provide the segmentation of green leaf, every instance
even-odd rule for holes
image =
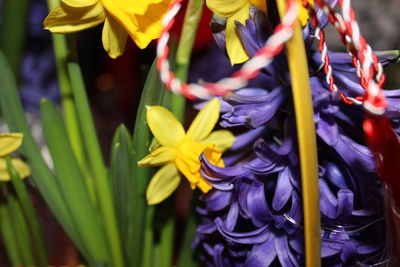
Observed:
[[[195,262],[193,255],[192,243],[195,237],[196,233],[196,226],[197,226],[195,221],[194,216],[191,212],[188,216],[185,229],[183,242],[179,255],[177,267],[195,267],[199,265]]]
[[[4,199],[1,199],[0,204],[0,231],[7,255],[12,266],[22,265],[22,259],[21,261],[22,256],[20,256],[17,241],[15,237],[13,228],[13,224],[10,220],[10,216],[8,210],[7,204]]]
[[[90,108],[86,93],[82,75],[78,64],[70,62],[68,65],[69,74],[71,78],[71,82],[77,111],[80,126],[84,142],[86,155],[88,156],[88,162],[90,166],[90,169],[93,174],[93,183],[101,213],[101,218],[107,239],[107,243],[112,259],[112,265],[116,267],[124,267],[123,255],[121,245],[120,237],[114,205],[110,188],[110,183],[108,178],[96,132],[91,114]]]
[[[134,177],[132,173],[132,150],[131,137],[127,129],[123,124],[115,132],[112,144],[112,153],[110,174],[113,191],[114,200],[123,247],[125,259],[129,266],[135,266],[131,264],[134,260],[133,257],[132,248],[137,241],[132,234],[134,230],[133,219],[138,216],[138,215],[133,208],[134,198],[131,190]]]
[[[142,267],[152,266],[153,254],[153,221],[154,207],[149,207],[146,202],[145,196],[146,188],[154,170],[148,167],[141,167],[137,166],[137,162],[146,156],[153,138],[147,125],[146,118],[146,105],[161,105],[167,92],[164,86],[160,80],[156,68],[156,63],[154,62],[149,71],[143,90],[137,113],[132,145],[133,150],[132,163],[132,170],[134,178],[132,184],[131,192],[134,199],[132,208],[137,215],[133,221],[133,227],[132,235],[135,242],[131,249],[133,262],[132,266],[144,266]]]
[[[43,238],[42,234],[36,213],[30,199],[27,191],[24,184],[19,175],[16,171],[12,165],[11,159],[8,157],[6,158],[8,172],[11,178],[11,182],[16,193],[18,201],[21,206],[23,215],[28,227],[30,240],[30,250],[32,251],[35,258],[35,266],[39,267],[43,267],[48,266],[47,255]]]
[[[93,262],[93,260],[100,260],[111,261],[110,255],[107,249],[106,240],[102,227],[99,214],[86,189],[83,176],[70,145],[62,117],[56,107],[50,101],[42,100],[41,105],[41,112],[43,123],[43,128],[46,141],[53,160],[58,186],[69,213],[74,222],[77,226],[77,230],[89,254],[88,262]]]
[[[30,247],[29,231],[27,225],[28,222],[25,221],[20,204],[16,198],[14,194],[10,193],[7,197],[7,205],[10,222],[11,220],[15,240],[16,240],[18,246],[19,254],[23,263],[22,266],[35,266],[34,258],[32,254],[31,245]]]
[[[45,201],[68,234],[81,251],[85,251],[81,245],[80,238],[74,225],[67,211],[66,206],[59,192],[54,176],[46,164],[42,157],[39,149],[31,133],[25,117],[23,109],[20,101],[16,84],[7,60],[2,52],[0,52],[0,97],[1,108],[5,119],[11,131],[24,133],[24,139],[20,151],[26,158],[31,168],[33,179]]]

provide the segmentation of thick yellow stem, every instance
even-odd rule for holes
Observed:
[[[290,74],[292,82],[292,87],[297,129],[299,148],[302,183],[304,218],[305,249],[306,263],[306,267],[317,267],[321,266],[320,253],[320,220],[319,199],[318,176],[318,168],[315,129],[313,118],[313,107],[309,79],[308,68],[303,38],[300,26],[298,22],[294,30],[294,35],[286,44]],[[286,11],[286,0],[277,0],[278,10],[282,18]]]

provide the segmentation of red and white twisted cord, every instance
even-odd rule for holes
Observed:
[[[169,49],[168,44],[170,36],[169,31],[174,23],[174,19],[181,6],[182,0],[174,0],[171,4],[167,13],[162,22],[163,30],[158,41],[157,52],[157,68],[160,73],[161,79],[168,89],[177,94],[181,94],[190,99],[208,99],[213,96],[225,95],[234,90],[240,89],[247,85],[248,81],[256,77],[261,69],[267,67],[272,61],[274,56],[281,52],[287,40],[291,38],[293,34],[293,29],[298,17],[299,7],[296,0],[287,0],[288,9],[280,24],[276,28],[265,44],[265,46],[258,51],[255,56],[242,65],[241,69],[234,73],[231,77],[225,78],[215,83],[187,84],[178,79],[173,72],[170,71],[170,66],[168,60]]]
[[[339,91],[334,81],[333,72],[332,67],[330,63],[330,58],[328,54],[328,49],[327,45],[325,41],[325,34],[321,26],[317,16],[315,8],[310,4],[308,0],[303,0],[303,6],[308,9],[309,16],[311,25],[315,28],[315,36],[318,40],[319,44],[318,47],[321,54],[321,58],[322,64],[321,68],[324,70],[326,81],[328,85],[331,92],[339,92],[339,95],[342,101],[347,104],[354,104],[361,105],[362,103],[358,98],[348,97],[344,93]]]
[[[339,0],[339,4],[342,8],[342,15],[335,11],[331,6],[323,0],[316,0],[317,5],[319,5],[328,17],[329,21],[335,26],[342,37],[342,41],[353,58],[353,64],[357,70],[357,74],[360,78],[361,84],[365,90],[365,93],[363,97],[363,107],[369,112],[376,115],[380,115],[384,114],[386,106],[386,102],[381,88],[385,80],[385,76],[383,73],[383,68],[377,57],[360,32],[358,24],[355,19],[354,11],[350,4],[350,0]]]

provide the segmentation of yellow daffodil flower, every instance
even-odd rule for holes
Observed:
[[[18,133],[10,133],[6,134],[0,134],[0,181],[4,182],[5,181],[9,181],[10,177],[8,171],[5,157],[12,152],[18,149],[22,143],[23,134]],[[13,166],[22,179],[30,175],[30,170],[28,166],[22,160],[15,158],[11,159]]]
[[[226,41],[226,47],[228,56],[232,65],[242,63],[249,59],[249,56],[245,50],[241,41],[239,34],[236,29],[235,20],[245,25],[245,21],[250,18],[249,7],[251,6],[255,6],[266,12],[266,0],[206,0],[206,4],[210,10],[211,10],[217,15],[221,17],[227,18],[225,35]],[[302,1],[298,0],[300,7],[300,12],[299,16],[302,26],[304,26],[308,19],[308,11],[302,7]],[[314,0],[308,0],[313,4]]]
[[[148,45],[150,41],[159,37],[162,30],[161,22],[167,11],[170,0],[67,0],[62,0],[60,5],[50,12],[44,22],[44,27],[54,33],[70,33],[79,31],[93,27],[104,22],[102,36],[102,40],[104,48],[108,53],[110,57],[115,58],[121,55],[124,51],[128,34],[139,48],[144,48]]]
[[[180,172],[186,177],[190,184],[193,190],[197,187],[205,193],[209,191],[212,187],[206,180],[202,178],[199,172],[201,165],[199,158],[203,152],[207,159],[213,164],[219,166],[224,166],[221,158],[222,152],[229,148],[234,142],[234,136],[228,130],[219,130],[211,132],[217,122],[219,117],[220,103],[218,99],[214,98],[206,104],[194,120],[185,134],[183,127],[170,111],[160,106],[147,106],[147,111],[146,118],[151,131],[157,140],[158,144],[150,148],[150,154],[138,162],[139,166],[155,166],[165,164],[153,177],[149,184],[146,194],[147,200],[149,204],[156,204],[161,202],[169,196],[176,189],[180,182]]]

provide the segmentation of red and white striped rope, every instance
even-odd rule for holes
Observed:
[[[337,12],[323,0],[315,0],[316,4],[319,5],[327,16],[329,20],[337,29],[342,38],[342,41],[353,58],[353,64],[357,70],[357,74],[360,78],[361,84],[365,90],[365,93],[363,97],[363,105],[366,110],[372,114],[377,115],[381,115],[385,113],[386,103],[385,98],[381,87],[385,80],[385,76],[383,73],[383,68],[377,57],[360,32],[358,24],[355,19],[355,14],[350,2],[350,0],[339,0],[339,4],[342,8],[342,15]]]
[[[173,72],[170,71],[170,66],[168,60],[169,49],[168,44],[170,36],[169,31],[174,23],[174,19],[181,6],[182,0],[174,0],[171,4],[167,13],[162,22],[163,30],[158,41],[157,52],[157,68],[160,73],[161,79],[168,89],[177,94],[181,94],[190,99],[207,99],[213,96],[221,95],[225,95],[234,90],[240,89],[247,85],[248,80],[255,78],[261,69],[269,65],[272,61],[274,56],[281,52],[286,41],[290,39],[293,33],[293,29],[298,17],[299,7],[296,0],[287,0],[288,9],[280,24],[276,28],[274,32],[267,41],[264,47],[259,50],[255,56],[242,65],[241,69],[234,73],[231,77],[225,78],[215,83],[187,84],[178,79]]]
[[[322,65],[320,68],[324,70],[326,81],[331,92],[338,92],[341,99],[344,103],[349,104],[355,104],[360,105],[363,103],[359,100],[359,96],[355,98],[346,96],[343,92],[339,92],[339,91],[334,81],[333,72],[332,67],[330,63],[330,58],[328,54],[328,49],[327,45],[325,41],[325,34],[321,26],[319,21],[315,10],[308,0],[303,0],[303,6],[308,9],[310,20],[311,25],[316,29],[314,34],[317,39],[319,43],[318,48],[321,53],[321,57]]]

